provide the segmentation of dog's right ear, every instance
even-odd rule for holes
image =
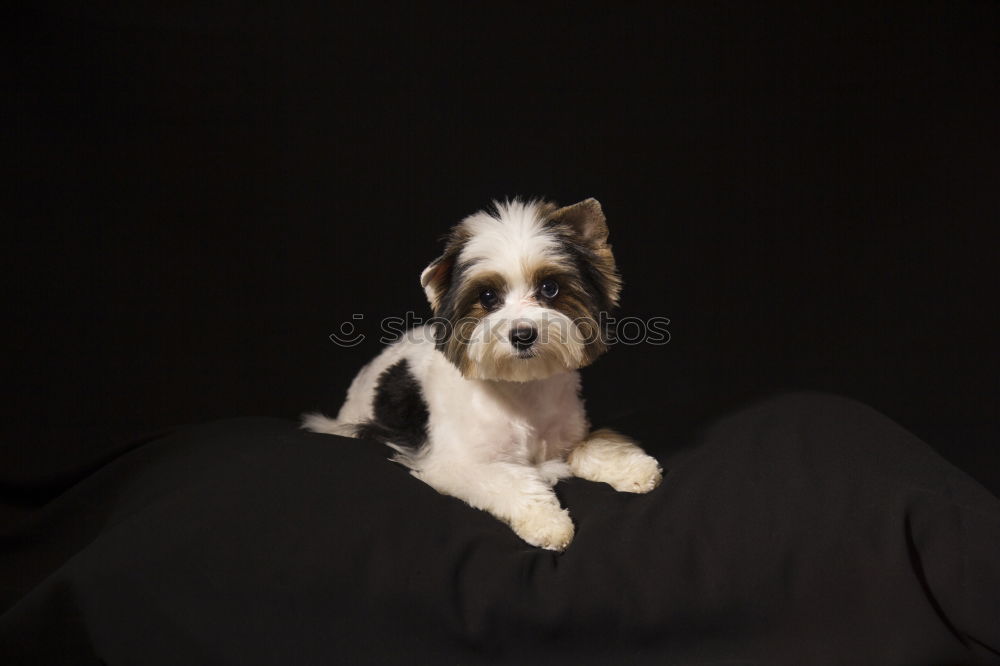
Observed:
[[[428,265],[421,274],[421,283],[433,311],[437,315],[443,297],[451,283],[451,276],[458,253],[457,248],[449,246],[443,254]]]

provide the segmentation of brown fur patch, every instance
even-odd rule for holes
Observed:
[[[596,242],[589,241],[582,237],[575,228],[560,222],[549,220],[547,224],[560,240],[564,251],[573,264],[575,269],[583,281],[587,282],[597,298],[602,309],[609,310],[617,305],[622,284],[610,245],[604,241]]]
[[[494,289],[502,299],[506,291],[506,282],[498,273],[485,273],[474,277],[466,282],[453,285],[443,300],[438,315],[448,320],[450,331],[448,337],[438,342],[438,347],[451,362],[455,364],[464,375],[469,371],[470,362],[467,355],[468,344],[479,321],[488,315],[490,311],[483,306],[479,297],[484,289]]]

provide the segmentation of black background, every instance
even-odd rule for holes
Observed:
[[[696,419],[750,396],[782,388],[822,389],[857,397],[899,421],[995,490],[1000,484],[994,446],[998,417],[996,223],[1000,216],[1000,38],[1000,5],[991,3],[808,6],[696,2],[678,5],[607,3],[601,8],[510,3],[492,7],[328,3],[320,7],[185,3],[55,6],[27,2],[6,19],[4,226],[5,317],[2,473],[13,488],[52,481],[139,436],[180,423],[249,414],[288,416],[320,407],[335,411],[354,371],[379,349],[376,321],[385,316],[427,312],[418,277],[448,226],[497,197],[543,195],[566,204],[593,195],[604,204],[625,283],[621,315],[670,317],[670,345],[619,346],[585,373],[585,391],[594,422],[627,427],[634,410],[661,404],[664,421]],[[357,312],[366,343],[345,351],[326,337]]]

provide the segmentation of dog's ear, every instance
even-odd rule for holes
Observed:
[[[580,238],[593,247],[598,247],[606,244],[608,236],[608,229],[605,216],[599,201],[593,198],[589,198],[583,201],[567,206],[558,209],[549,216],[549,220],[557,224],[563,224],[570,227]]]
[[[449,246],[443,254],[428,265],[421,274],[421,283],[432,309],[435,314],[438,312],[442,299],[450,284],[452,271],[458,254],[457,248]]]
[[[606,310],[617,305],[622,283],[614,259],[608,239],[609,234],[605,216],[600,203],[594,197],[556,210],[548,218],[549,223],[568,228],[575,237],[588,251],[586,252],[590,273],[600,293],[601,307]]]

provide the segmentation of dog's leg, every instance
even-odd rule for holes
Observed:
[[[618,491],[637,493],[646,493],[657,487],[662,479],[662,470],[656,460],[647,454],[630,439],[610,429],[601,429],[593,432],[570,452],[567,460],[574,475],[589,480],[608,483]]]
[[[567,510],[562,508],[549,482],[533,466],[498,462],[442,468],[428,466],[413,472],[415,476],[440,492],[456,497],[479,509],[486,511],[510,526],[518,536],[531,545],[551,550],[562,551],[569,545],[574,535],[574,527]]]

